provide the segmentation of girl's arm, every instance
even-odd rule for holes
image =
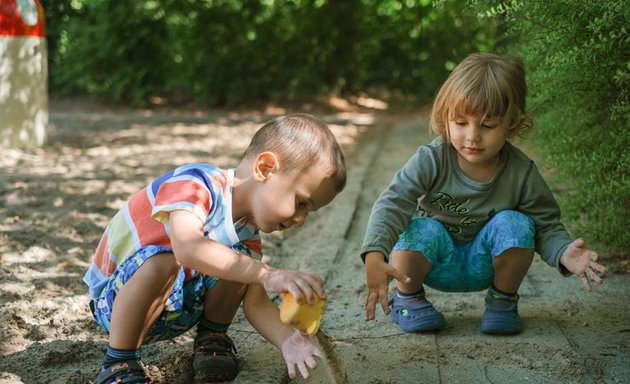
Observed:
[[[560,208],[547,184],[536,167],[532,166],[523,189],[524,194],[522,198],[523,202],[518,209],[532,218],[535,223],[536,232],[535,236],[536,250],[547,263],[555,267],[562,273],[566,275],[572,273],[579,277],[587,292],[592,290],[591,282],[598,284],[603,284],[603,278],[607,272],[607,268],[598,262],[598,254],[587,247],[583,239],[572,240],[560,220]]]
[[[294,330],[280,321],[279,310],[277,306],[270,300],[261,285],[257,284],[249,285],[244,299],[243,306],[245,315],[254,328],[267,340],[280,350],[286,363],[290,379],[296,377],[296,368],[306,380],[310,377],[309,368],[313,369],[317,367],[317,362],[315,356],[322,358],[322,353],[312,342],[309,336]]]
[[[521,193],[519,205],[517,209],[531,218],[535,224],[535,245],[536,251],[546,263],[556,268],[563,274],[567,274],[567,270],[565,270],[560,262],[560,258],[562,254],[572,241],[568,233],[560,220],[561,213],[559,206],[554,197],[552,192],[537,168],[532,162],[521,189]]]
[[[418,150],[396,174],[387,188],[382,192],[372,208],[367,227],[361,251],[362,259],[367,252],[374,251],[379,252],[385,256],[389,255],[400,234],[406,227],[417,209],[418,199],[426,193],[437,177],[437,160],[428,146],[421,146]]]
[[[388,264],[387,258],[400,234],[406,227],[417,208],[418,200],[434,182],[437,175],[437,162],[428,146],[422,146],[408,161],[404,167],[397,172],[389,186],[383,191],[373,207],[370,216],[361,251],[361,256],[365,264],[365,268],[368,291],[365,306],[365,320],[374,320],[377,303],[380,303],[384,313],[388,314],[388,284],[394,278],[402,282],[408,283],[410,279]]]

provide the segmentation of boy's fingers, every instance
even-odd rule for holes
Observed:
[[[302,290],[294,283],[292,283],[288,285],[287,290],[292,294],[295,299],[297,304],[301,304],[302,302]]]
[[[314,300],[312,287],[307,282],[299,279],[295,281],[295,283],[303,293],[306,299],[307,303],[312,304],[313,304]],[[297,302],[300,304],[301,300]]]
[[[311,274],[307,274],[307,276],[305,279],[308,283],[310,287],[309,291],[310,290],[314,291],[320,298],[325,298],[326,296],[323,280],[318,276],[320,275]]]
[[[299,362],[298,364],[298,368],[300,372],[304,379],[308,379],[310,377],[310,373],[304,362]]]
[[[313,369],[317,368],[317,362],[312,356],[308,356],[305,361],[306,361],[307,366],[311,369]]]
[[[293,363],[290,363],[288,364],[287,365],[289,377],[292,379],[295,378],[296,375],[295,371],[295,367]]]

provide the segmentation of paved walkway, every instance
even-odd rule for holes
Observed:
[[[316,383],[630,383],[630,278],[626,275],[611,275],[590,294],[584,291],[577,278],[564,278],[537,257],[521,289],[520,311],[526,330],[518,336],[501,337],[484,335],[478,332],[485,293],[450,294],[429,290],[430,299],[447,317],[447,329],[434,334],[404,334],[379,310],[376,321],[365,322],[363,308],[366,290],[363,268],[357,256],[371,207],[378,195],[420,143],[429,142],[425,119],[418,117],[399,121],[383,121],[371,127],[360,151],[349,159],[349,183],[346,189],[330,206],[323,209],[299,231],[286,234],[281,253],[294,256],[275,261],[283,266],[318,272],[325,277],[329,298],[327,311],[317,340],[327,356],[308,382]],[[234,338],[241,349],[244,365],[236,383],[288,383],[280,354],[270,345],[262,341],[244,321],[233,325]]]

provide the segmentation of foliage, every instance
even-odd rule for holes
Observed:
[[[606,1],[566,0],[536,2],[513,0],[505,2],[499,7],[495,1],[469,1],[481,16],[504,19],[513,42],[506,48],[511,52],[521,55],[527,64],[530,93],[530,109],[538,119],[538,130],[534,142],[546,156],[548,162],[557,168],[557,179],[569,184],[574,192],[558,194],[567,221],[573,231],[599,244],[601,248],[610,251],[627,252],[630,235],[626,228],[630,214],[630,131],[629,104],[630,74],[628,20],[630,10],[625,0]]]
[[[413,95],[422,100],[429,99],[455,63],[471,51],[488,49],[494,42],[494,23],[479,23],[474,15],[463,13],[464,4],[457,2],[445,3],[436,8],[427,0],[156,0],[140,2],[115,2],[104,0],[66,0],[58,2],[45,2],[52,54],[50,69],[52,92],[85,92],[114,101],[146,102],[147,95],[177,93],[187,95],[206,105],[234,105],[244,102],[274,99],[291,99],[305,95],[367,91],[381,89]]]
[[[629,109],[628,12],[627,1],[564,0],[550,1],[501,0],[306,0],[149,0],[143,1],[63,0],[43,1],[48,23],[50,90],[54,93],[86,93],[116,102],[146,103],[149,96],[180,94],[206,105],[237,105],[245,102],[299,98],[308,95],[386,92],[413,96],[418,104],[429,100],[455,64],[470,52],[495,50],[522,56],[527,64],[531,111],[539,122],[534,142],[546,156],[547,163],[557,168],[557,178],[570,186],[571,192],[557,194],[570,229],[607,250],[624,252],[630,236],[625,230],[630,204],[630,150]]]
[[[60,35],[52,37],[51,47],[57,48],[51,54],[53,59],[50,71],[53,90],[72,91],[78,90],[95,95],[105,95],[113,102],[129,101],[136,105],[143,104],[147,95],[162,88],[165,83],[165,70],[164,59],[169,51],[164,39],[167,34],[162,13],[150,2],[124,2],[124,8],[117,2],[99,0],[82,2],[76,0],[63,3],[46,2],[47,25]],[[61,18],[51,20],[54,15]],[[62,13],[67,10],[70,15]],[[55,23],[61,22],[63,27]]]

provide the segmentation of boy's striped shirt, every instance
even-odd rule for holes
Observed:
[[[222,170],[210,164],[189,164],[172,170],[158,178],[132,196],[110,221],[99,243],[92,263],[84,277],[84,281],[90,288],[90,294],[92,298],[98,297],[106,281],[118,265],[143,247],[150,245],[157,245],[172,249],[168,225],[170,212],[181,209],[194,213],[204,224],[204,235],[220,243],[234,248],[258,259],[262,257],[261,241],[256,228],[250,224],[234,223],[232,216],[232,192],[234,176],[234,169]],[[186,280],[196,275],[196,271],[185,268]]]

